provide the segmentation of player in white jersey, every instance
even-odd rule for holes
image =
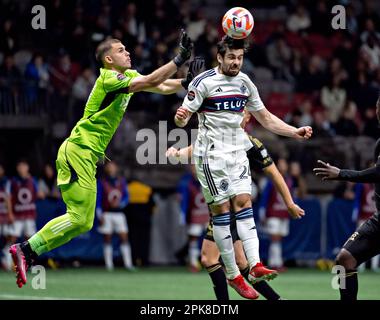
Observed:
[[[193,113],[198,113],[199,127],[197,139],[194,146],[194,159],[196,164],[197,176],[202,186],[203,193],[213,215],[214,233],[214,238],[225,264],[228,282],[238,293],[247,298],[255,299],[259,296],[254,289],[246,284],[236,265],[232,239],[230,231],[230,211],[235,212],[238,235],[242,242],[250,266],[250,278],[253,283],[260,275],[257,270],[262,270],[262,265],[260,261],[256,227],[253,217],[251,198],[251,178],[246,151],[252,147],[251,142],[240,125],[243,119],[244,107],[267,129],[277,134],[300,139],[309,139],[312,134],[312,127],[306,127],[296,128],[287,124],[268,111],[261,100],[256,87],[245,73],[241,72],[246,45],[244,40],[236,40],[226,36],[218,44],[217,59],[219,64],[216,68],[206,71],[198,76],[190,83],[187,94],[182,105],[177,111],[174,119],[177,126],[184,127],[188,122]],[[230,208],[230,199],[232,204]]]

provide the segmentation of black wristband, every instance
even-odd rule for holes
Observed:
[[[173,61],[176,65],[178,69],[179,68],[186,62],[186,58],[185,60],[181,55],[177,55],[173,60]]]
[[[185,78],[181,80],[181,84],[183,88],[187,90],[188,88],[189,83],[186,78]]]

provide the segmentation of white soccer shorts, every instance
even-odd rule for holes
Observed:
[[[27,238],[29,238],[32,236],[37,232],[35,219],[25,219],[21,220],[15,220],[13,224],[11,226],[10,224],[11,235],[16,237],[18,238],[24,236]]]
[[[189,225],[188,230],[188,235],[194,237],[198,237],[202,236],[205,231],[206,230],[209,223],[208,221],[207,223],[203,224],[194,224],[194,223]]]
[[[266,221],[266,232],[270,235],[281,235],[282,237],[286,237],[289,233],[289,219],[284,218],[272,217],[268,217]]]
[[[128,233],[128,227],[126,219],[125,214],[121,212],[104,212],[103,214],[104,222],[98,229],[98,231],[102,234],[107,235],[111,235],[115,233],[119,234],[122,233]]]
[[[231,153],[227,153],[222,156],[194,157],[197,177],[202,187],[202,191],[206,201],[209,204],[220,204],[239,194],[251,194],[252,189],[251,184],[252,183],[248,159],[244,150]]]

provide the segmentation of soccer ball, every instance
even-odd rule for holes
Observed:
[[[249,36],[252,30],[254,25],[254,21],[253,17],[250,12],[246,9],[241,7],[234,7],[226,12],[223,18],[222,23],[223,31],[230,37],[237,39],[243,39]]]

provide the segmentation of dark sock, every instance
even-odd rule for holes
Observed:
[[[252,285],[252,287],[265,297],[268,300],[278,300],[281,298],[280,297],[272,288],[266,281],[261,281],[257,283]],[[248,266],[243,270],[239,270],[245,279],[249,282],[248,276],[250,270]]]
[[[353,269],[355,270],[348,270],[346,271],[345,280],[345,289],[339,289],[340,291],[340,296],[341,300],[346,301],[352,301],[357,300],[358,287],[358,283],[357,270]]]
[[[216,264],[206,268],[212,281],[214,286],[214,290],[217,300],[229,300],[228,290],[226,277],[221,265],[220,264]]]
[[[32,250],[28,241],[24,241],[20,246],[23,252],[28,263],[30,263],[38,257],[38,255]]]

